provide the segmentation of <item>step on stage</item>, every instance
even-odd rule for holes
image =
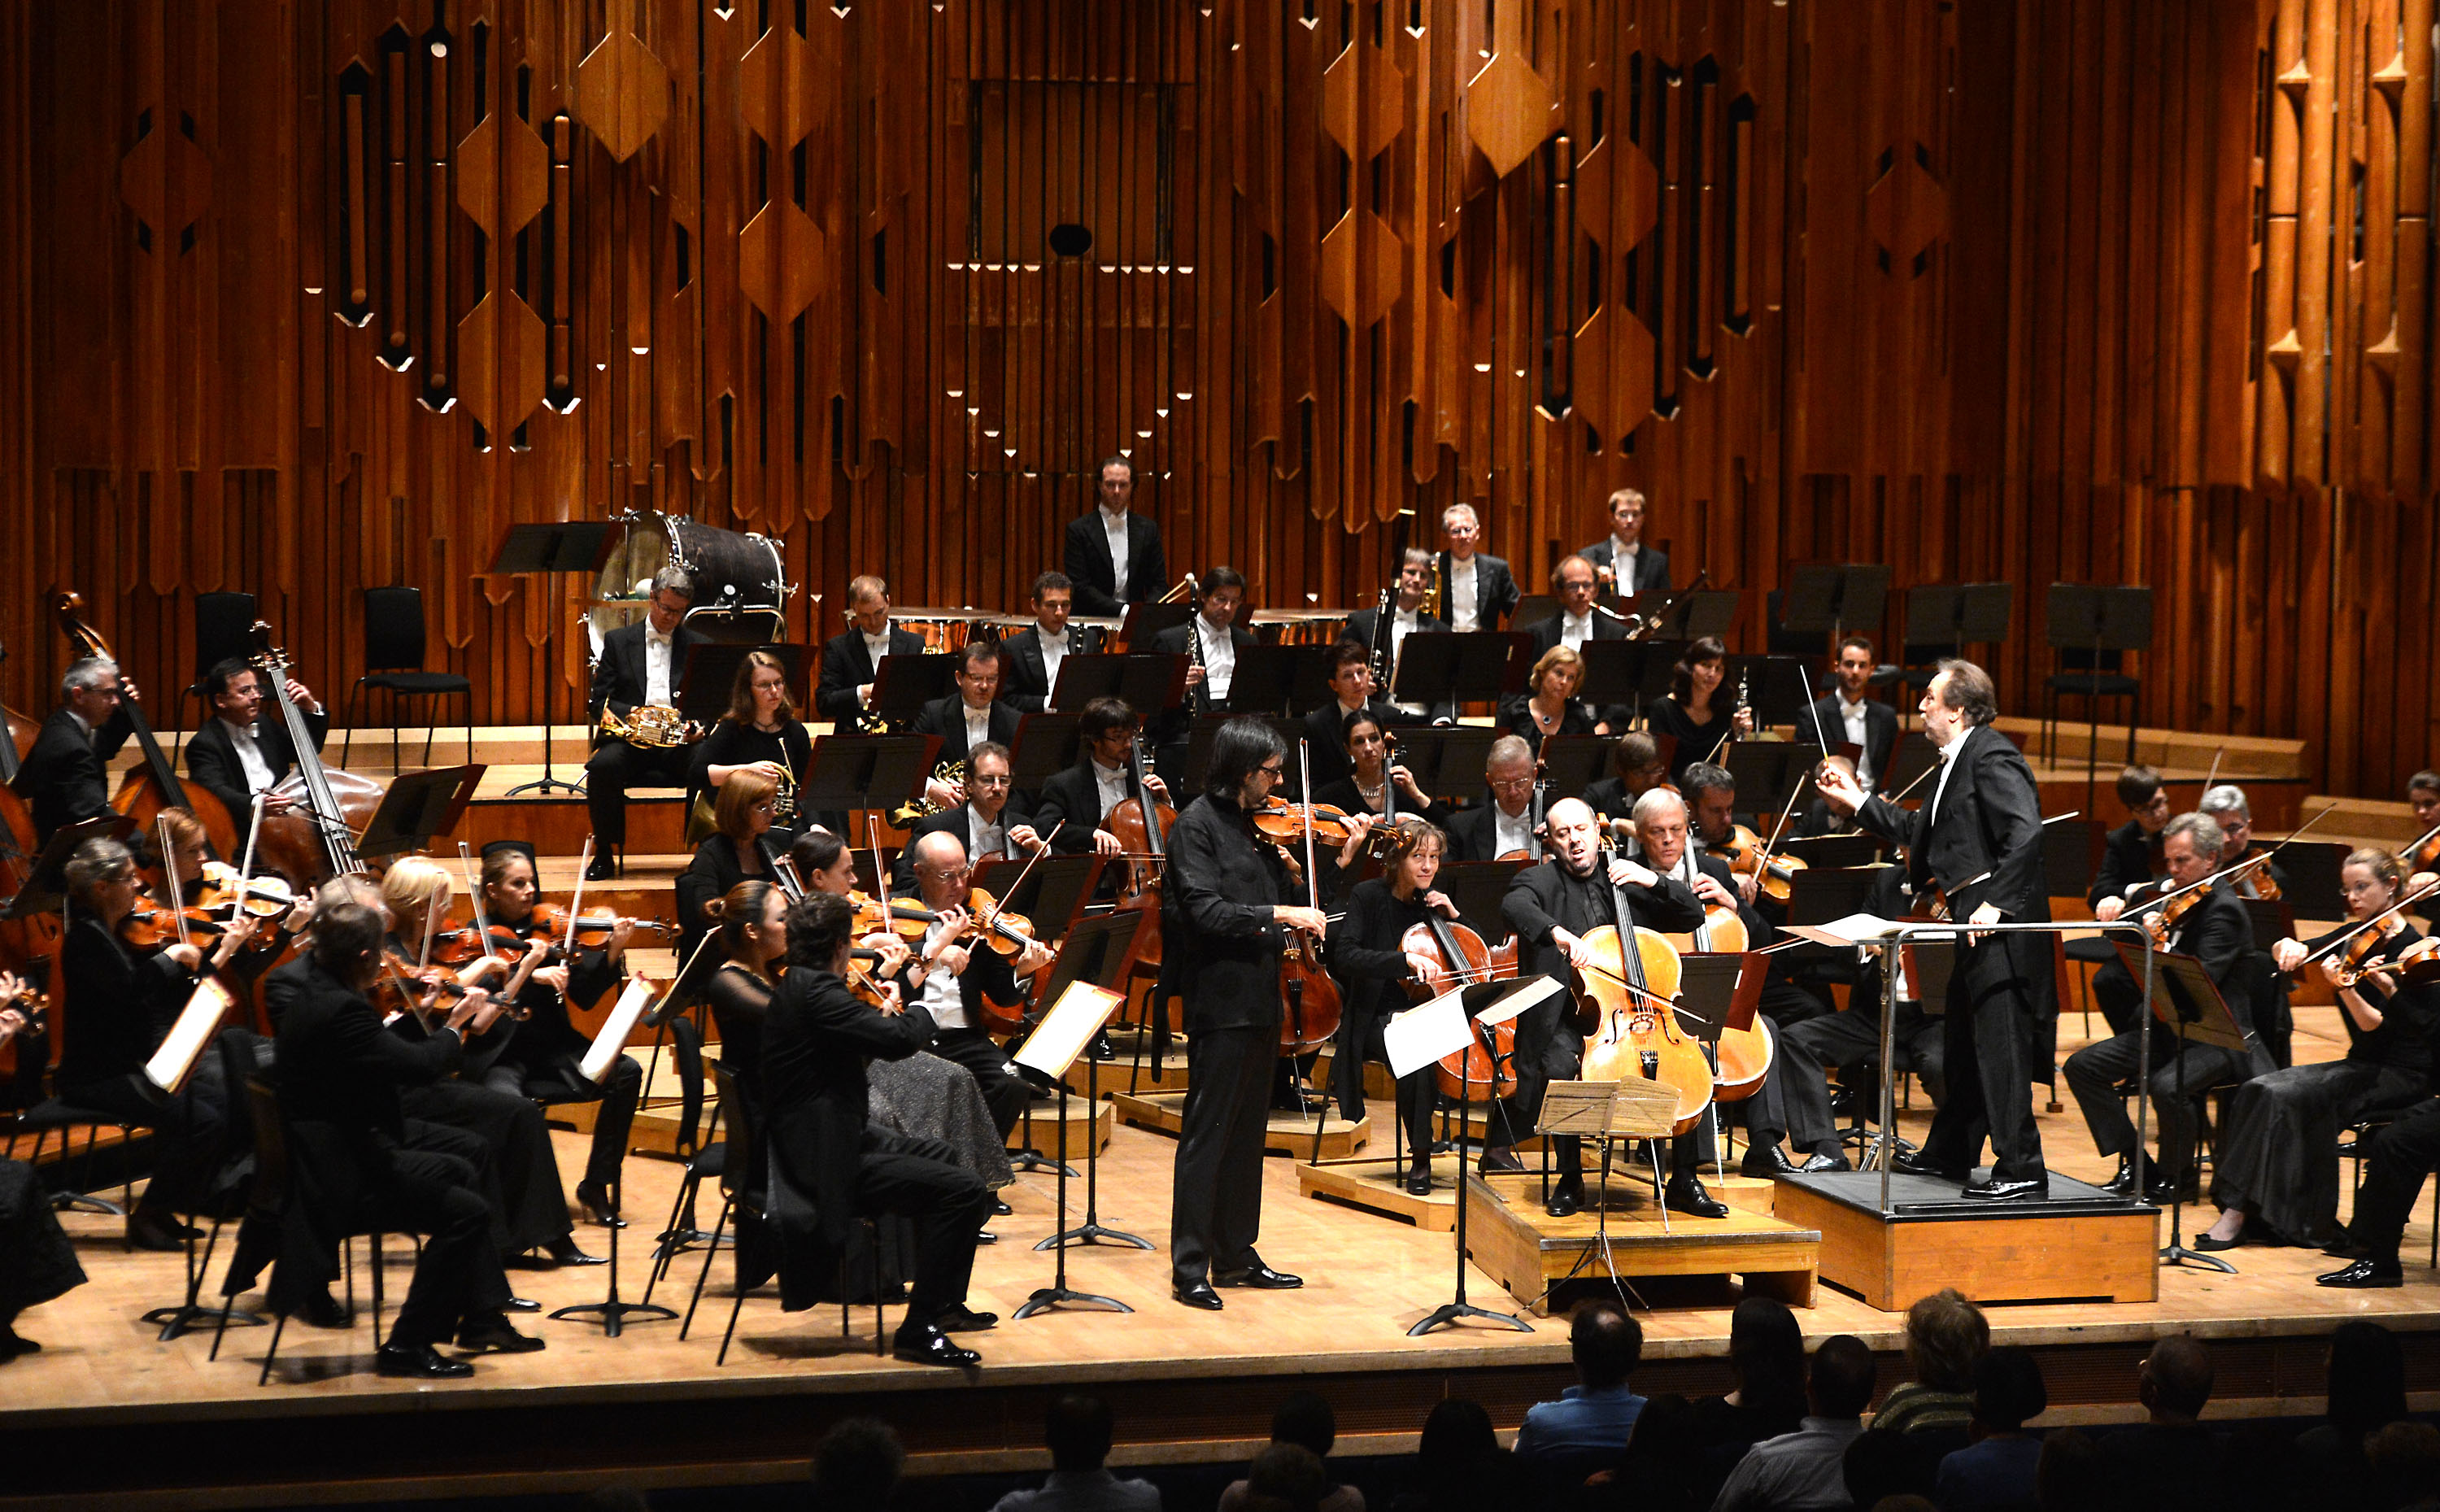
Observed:
[[[2156,1301],[2159,1294],[2159,1209],[2126,1200],[2053,1171],[2048,1200],[1992,1203],[1964,1200],[1955,1180],[1891,1173],[1889,1214],[1880,1211],[1881,1176],[1876,1170],[1788,1176],[1780,1180],[1775,1209],[1781,1216],[1821,1233],[1821,1278],[1884,1310],[1901,1310],[1914,1299],[1944,1287],[1954,1287],[1981,1303],[2100,1298],[2121,1303]]]
[[[1718,1182],[1713,1193],[1731,1207],[1723,1219],[1664,1213],[1648,1185],[1639,1185],[1631,1175],[1613,1174],[1605,1184],[1597,1172],[1587,1172],[1585,1208],[1573,1215],[1556,1219],[1546,1213],[1539,1175],[1468,1175],[1469,1254],[1517,1301],[1540,1317],[1563,1309],[1569,1299],[1552,1294],[1567,1281],[1613,1277],[1625,1282],[1660,1277],[1741,1276],[1747,1292],[1775,1296],[1793,1306],[1812,1306],[1822,1233],[1773,1215],[1771,1183],[1732,1179]]]

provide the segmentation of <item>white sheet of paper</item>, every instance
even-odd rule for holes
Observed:
[[[1424,1002],[1389,1018],[1383,1029],[1385,1046],[1393,1074],[1402,1078],[1466,1047],[1471,1038],[1462,1003],[1462,995],[1453,993]]]
[[[1893,921],[1868,913],[1856,913],[1824,925],[1785,927],[1785,931],[1816,943],[1834,946],[1887,944],[1894,931],[1909,925],[1920,926],[1926,921]],[[1911,936],[1913,944],[1948,938],[1938,932],[1927,932]]]
[[[655,984],[641,975],[631,977],[580,1066],[580,1071],[586,1080],[599,1085],[618,1055],[621,1053],[639,1018],[656,994]]]
[[[1081,980],[1070,982],[1014,1056],[1015,1063],[1036,1070],[1055,1079],[1063,1076],[1093,1036],[1125,1000],[1124,996]]]
[[[1561,983],[1546,976],[1530,979],[1479,1016],[1479,1022],[1493,1025],[1508,1021],[1520,1016],[1537,1003],[1564,991]]]
[[[192,1071],[194,1064],[228,1011],[236,1005],[236,996],[215,976],[199,982],[180,1016],[143,1070],[148,1080],[164,1092],[177,1093]]]

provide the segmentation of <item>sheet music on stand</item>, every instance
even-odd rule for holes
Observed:
[[[1393,1074],[1403,1078],[1476,1041],[1469,1020],[1490,1026],[1513,1020],[1541,1001],[1562,990],[1559,983],[1545,976],[1465,984],[1392,1016],[1384,1026],[1384,1042]]]
[[[637,1026],[656,994],[651,981],[640,974],[631,977],[581,1061],[579,1071],[585,1081],[600,1087],[614,1062],[622,1053]]]
[[[1794,566],[1782,604],[1781,621],[1783,628],[1829,636],[1852,630],[1876,630],[1884,617],[1886,599],[1893,569],[1886,564],[1849,564]]]
[[[1115,1012],[1126,1002],[1126,995],[1080,979],[1071,979],[1013,1057],[1017,1065],[1035,1070],[1053,1079],[1061,1078]]]
[[[1547,1085],[1537,1134],[1548,1136],[1572,1136],[1602,1141],[1672,1138],[1676,1126],[1677,1091],[1665,1084],[1639,1077],[1628,1077],[1616,1081],[1552,1081]]]
[[[199,981],[177,1019],[142,1070],[147,1081],[164,1094],[174,1095],[182,1090],[205,1048],[210,1043],[224,1018],[239,1005],[235,993],[216,975]]]

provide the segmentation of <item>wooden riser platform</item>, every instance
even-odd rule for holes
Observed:
[[[1607,1221],[1591,1207],[1595,1179],[1588,1175],[1588,1209],[1567,1218],[1552,1218],[1542,1209],[1538,1177],[1469,1175],[1468,1253],[1521,1305],[1540,1317],[1552,1314],[1551,1288],[1569,1278],[1741,1276],[1748,1290],[1775,1296],[1794,1306],[1812,1306],[1822,1239],[1821,1233],[1754,1209],[1755,1196],[1745,1190],[1713,1191],[1731,1208],[1726,1217],[1713,1220],[1670,1213],[1665,1226],[1649,1188],[1614,1175],[1607,1184]]]
[[[2079,1181],[2052,1173],[2052,1201],[1972,1209],[1957,1201],[1955,1184],[1927,1177],[1892,1176],[1892,1203],[1918,1211],[1889,1219],[1878,1211],[1879,1174],[1855,1171],[1785,1179],[1780,1183],[1777,1211],[1788,1220],[1817,1229],[1821,1236],[1821,1277],[1879,1308],[1896,1309],[1938,1287],[1952,1287],[1982,1303],[2101,1298],[2118,1302],[2154,1302],[2159,1293],[2159,1213],[2152,1207],[2127,1204]]]
[[[1305,1197],[1332,1200],[1384,1215],[1403,1219],[1426,1232],[1449,1232],[1455,1224],[1456,1184],[1465,1170],[1465,1160],[1454,1154],[1432,1159],[1433,1187],[1429,1196],[1409,1195],[1405,1186],[1406,1162],[1390,1158],[1357,1158],[1314,1163],[1300,1161],[1296,1168],[1299,1189]]]
[[[1110,1099],[1121,1116],[1129,1124],[1173,1135],[1180,1133],[1185,1092],[1168,1092],[1129,1095],[1121,1092]],[[1269,1116],[1265,1143],[1265,1153],[1287,1155],[1301,1161],[1311,1159],[1315,1153],[1314,1118],[1275,1110]],[[1334,1112],[1323,1123],[1319,1150],[1321,1160],[1343,1159],[1364,1147],[1372,1135],[1371,1116],[1350,1123]]]
[[[1116,1131],[1117,1114],[1106,1099],[1097,1107],[1072,1097],[1068,1106],[1066,1121],[1067,1157],[1070,1163],[1085,1158],[1088,1136],[1096,1155],[1106,1150]],[[1058,1159],[1061,1153],[1062,1127],[1059,1103],[1055,1100],[1034,1103],[1031,1111],[1031,1146],[1046,1158]],[[1021,1118],[1004,1141],[1012,1152],[1026,1147],[1029,1142],[1029,1122]]]

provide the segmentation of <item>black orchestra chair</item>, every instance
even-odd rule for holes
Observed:
[[[696,1227],[694,1202],[703,1179],[720,1178],[728,1155],[727,1141],[701,1142],[707,1124],[719,1120],[725,1105],[715,1104],[709,1122],[705,1117],[705,1067],[701,1031],[691,1018],[680,1013],[668,1021],[673,1061],[680,1085],[680,1109],[672,1151],[680,1162],[681,1179],[663,1230],[657,1234],[653,1266],[641,1302],[650,1304],[653,1290],[679,1253],[710,1241],[713,1236]]]
[[[436,700],[452,695],[465,698],[467,762],[473,763],[472,680],[459,674],[425,671],[426,627],[421,590],[413,586],[368,587],[364,593],[366,674],[356,680],[349,699],[349,732],[343,743],[342,766],[351,745],[356,696],[370,689],[387,693],[393,742],[393,770],[399,764],[402,700],[420,698]],[[426,742],[422,760],[429,764],[437,707],[426,710]]]
[[[94,1195],[88,1190],[52,1192],[48,1200],[56,1211],[81,1210],[124,1219],[132,1203],[132,1164],[127,1152],[134,1126],[111,1113],[75,1106],[51,1096],[16,1115],[15,1128],[36,1132],[36,1144],[29,1161],[39,1169],[45,1145],[53,1130],[61,1135],[61,1161],[68,1160],[73,1143],[73,1131],[81,1126],[87,1133],[82,1165],[88,1174],[95,1168],[99,1130],[106,1125],[118,1131],[123,1196],[117,1203]]]

